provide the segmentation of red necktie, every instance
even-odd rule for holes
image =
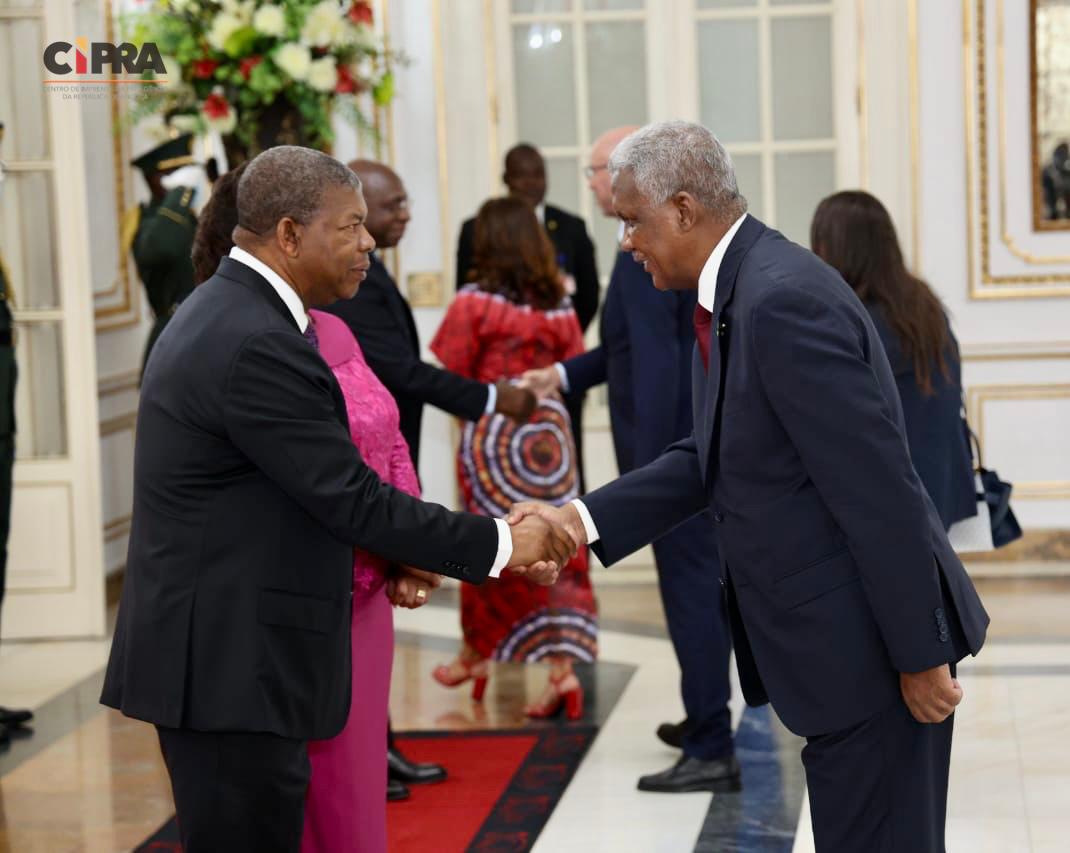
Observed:
[[[712,314],[700,304],[696,304],[694,315],[694,328],[704,368],[708,371],[712,318]]]

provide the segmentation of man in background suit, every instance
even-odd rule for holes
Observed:
[[[594,247],[582,219],[546,203],[547,183],[545,162],[540,152],[532,144],[520,143],[506,153],[503,180],[511,196],[525,200],[536,212],[537,218],[542,222],[554,247],[558,266],[571,280],[569,292],[582,329],[586,330],[597,312],[600,290]],[[459,289],[467,280],[472,267],[475,226],[474,216],[463,223],[458,243],[455,285]],[[584,482],[582,416],[584,397],[578,393],[565,398],[573,428],[581,490]]]
[[[408,605],[426,596],[431,571],[478,583],[514,563],[536,562],[530,578],[549,583],[575,549],[567,535],[550,525],[511,529],[498,520],[448,511],[388,487],[365,465],[350,437],[345,401],[330,370],[319,354],[306,309],[352,296],[365,276],[374,242],[363,225],[367,211],[355,173],[324,153],[280,145],[250,161],[239,183],[235,246],[214,275],[185,301],[158,340],[145,374],[138,410],[133,515],[126,576],[101,702],[156,725],[174,793],[182,842],[187,851],[298,851],[309,770],[306,740],[332,737],[343,728],[351,701],[350,632],[353,547],[361,547],[402,567],[393,587]]]
[[[863,305],[837,273],[808,252],[747,215],[728,154],[708,129],[682,121],[646,126],[622,142],[610,158],[614,208],[626,225],[622,246],[644,265],[659,289],[698,289],[693,380],[694,432],[648,465],[562,508],[522,504],[509,517],[513,522],[534,512],[567,526],[577,542],[589,542],[604,563],[611,563],[704,510],[712,513],[726,576],[726,598],[743,694],[752,706],[769,702],[787,727],[808,741],[803,751],[816,847],[821,853],[887,850],[943,853],[953,713],[963,694],[952,667],[982,646],[989,619],[911,463],[895,380],[879,338]]]
[[[653,287],[650,276],[627,252],[619,251],[602,309],[600,346],[558,365],[526,372],[523,380],[541,396],[554,391],[576,392],[607,382],[612,433],[619,471],[623,474],[654,460],[672,443],[691,433],[691,398],[690,363],[695,341],[692,321],[696,300],[694,290],[661,292]],[[739,774],[732,742],[729,668],[731,641],[721,591],[721,572],[713,526],[707,513],[702,513],[653,542],[659,585],[669,633],[681,670],[681,691],[687,718],[680,724],[663,723],[656,733],[667,744],[683,750],[684,759],[666,771],[640,778],[640,790],[671,792],[739,789]],[[587,173],[590,187],[604,214],[614,216],[607,161],[618,143],[635,130],[634,126],[608,130],[593,144]],[[716,761],[735,770],[725,776],[702,765]]]
[[[423,362],[412,310],[377,253],[372,253],[367,277],[352,299],[338,301],[324,309],[342,318],[354,333],[369,365],[396,400],[400,415],[400,427],[408,445],[414,466],[418,469],[422,407],[427,403],[465,420],[477,420],[485,414],[500,413],[522,422],[531,416],[536,402],[533,394],[501,379],[495,386],[477,382]],[[348,165],[360,177],[368,210],[366,226],[378,249],[394,248],[403,237],[410,218],[407,192],[399,176],[385,165],[369,160],[354,160]],[[406,783],[427,783],[445,780],[446,770],[437,764],[410,762],[396,747],[392,731],[388,730],[388,798],[394,800],[407,798]]]

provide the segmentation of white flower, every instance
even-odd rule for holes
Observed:
[[[311,62],[307,77],[307,82],[310,87],[318,91],[329,92],[334,90],[338,80],[338,76],[335,57],[326,56]]]
[[[286,25],[285,15],[281,7],[273,5],[266,5],[256,11],[252,19],[252,26],[261,34],[274,37],[280,37],[285,33]]]
[[[225,11],[217,14],[214,19],[207,35],[208,42],[216,51],[223,51],[227,39],[236,31],[244,25],[242,20],[236,15]]]
[[[304,45],[293,43],[288,43],[281,46],[274,54],[274,61],[277,66],[290,77],[295,80],[302,81],[308,76],[311,60],[309,49]]]
[[[224,12],[235,16],[244,23],[249,23],[253,14],[253,10],[256,5],[256,0],[222,0],[221,4]]]
[[[164,74],[158,76],[163,80],[158,84],[160,88],[169,91],[177,90],[182,87],[183,83],[182,79],[181,66],[176,57],[172,56],[160,56],[166,70]]]
[[[301,34],[302,40],[307,44],[318,47],[328,47],[343,40],[346,35],[347,25],[340,6],[336,0],[324,0],[311,9],[306,18]]]

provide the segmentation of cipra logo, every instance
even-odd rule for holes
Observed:
[[[86,80],[48,80],[44,82],[85,83],[117,82],[161,82],[160,76],[168,73],[156,43],[148,42],[139,47],[129,42],[116,44],[105,42],[91,42],[87,37],[79,36],[74,39],[74,43],[59,41],[50,43],[44,50],[43,63],[49,73],[61,77],[72,74],[89,76]],[[124,78],[117,75],[140,75],[147,71],[154,71],[154,79]]]

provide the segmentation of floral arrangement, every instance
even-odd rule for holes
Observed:
[[[156,44],[168,73],[157,86],[148,86],[137,108],[129,116],[135,122],[151,114],[162,113],[173,130],[201,134],[212,131],[235,138],[245,152],[254,154],[281,115],[296,113],[302,143],[322,149],[332,141],[331,115],[334,108],[359,127],[371,127],[360,109],[358,95],[368,94],[378,106],[387,104],[393,98],[393,77],[388,65],[391,58],[374,32],[371,3],[358,0],[155,0],[124,18],[124,27],[133,42]]]

